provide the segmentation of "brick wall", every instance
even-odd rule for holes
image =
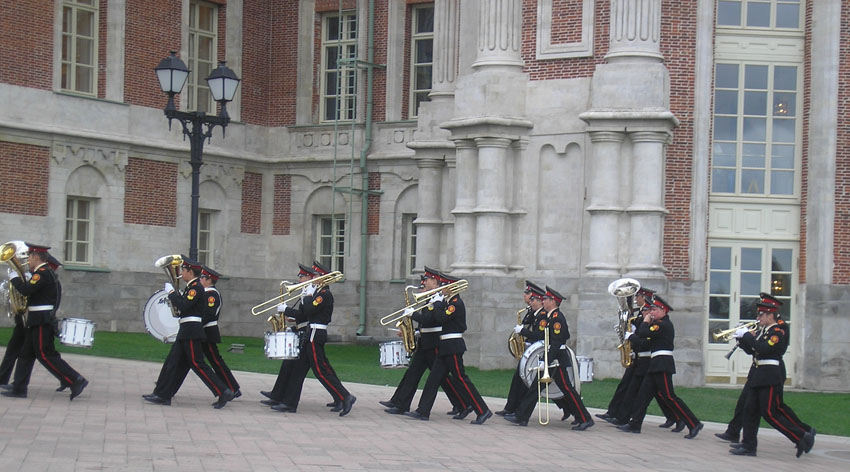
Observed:
[[[98,50],[97,95],[100,99],[105,97],[106,83],[106,72],[107,58],[106,54],[107,44],[107,14],[108,4],[106,0],[101,0],[99,5],[98,32]]]
[[[167,99],[161,90],[152,69],[167,56],[170,50],[179,51],[181,44],[181,2],[166,0],[127,0],[126,9],[125,75],[124,93],[125,103],[163,109]],[[179,101],[179,96],[174,98]]]
[[[374,21],[374,27],[375,31],[374,40],[374,64],[387,64],[387,36],[388,14],[388,2],[375,2]],[[375,121],[384,121],[386,118],[386,68],[375,68],[373,78],[373,108],[372,119]],[[365,104],[366,93],[365,72],[363,76],[364,85],[360,88],[363,92],[362,96]],[[362,55],[363,60],[368,60],[367,54]],[[403,50],[407,57],[409,57],[408,49]],[[407,88],[406,81],[404,87]]]
[[[801,205],[799,262],[798,267],[800,284],[804,284],[806,280],[806,267],[807,227],[806,223],[808,192],[807,194],[808,185],[807,180],[808,176],[809,120],[809,111],[811,107],[811,46],[812,24],[812,2],[806,2],[805,25],[806,36],[805,40],[803,88],[802,92],[803,98],[802,112],[797,112],[802,119],[801,164],[800,172],[801,184]]]
[[[245,172],[242,187],[242,198],[241,233],[260,234],[261,230],[262,190],[262,174],[257,173]]]
[[[834,255],[833,284],[850,284],[850,233],[842,223],[850,220],[850,149],[847,145],[850,141],[850,121],[840,118],[848,116],[850,112],[850,51],[850,2],[842,2],[841,13],[841,24],[839,61],[839,84],[837,140],[836,165],[835,219],[836,223],[834,230]]]
[[[125,176],[124,223],[175,227],[176,220],[177,164],[130,157],[128,161]]]
[[[37,0],[25,0],[12,3],[7,2],[0,6],[0,55],[0,82],[46,90],[52,89],[53,58],[53,37],[54,5],[53,1]]]
[[[38,146],[6,142],[0,142],[0,175],[7,177],[0,187],[0,212],[38,216],[46,216],[48,211],[48,201],[47,186],[49,179],[49,147]],[[18,184],[9,181],[11,175]]]
[[[367,199],[368,209],[367,232],[368,235],[379,235],[380,225],[380,195],[368,195]],[[368,177],[368,190],[381,190],[381,174],[378,172],[369,172]]]
[[[315,12],[324,12],[337,11],[340,6],[340,0],[316,0],[315,5]],[[356,0],[342,0],[342,9],[347,10],[356,9]],[[380,2],[376,2],[376,5]]]
[[[283,174],[274,175],[274,198],[273,221],[273,235],[289,235],[291,227],[291,175]]]
[[[241,118],[243,122],[263,126],[268,126],[269,119],[268,112],[268,104],[270,100],[269,69],[270,65],[269,52],[272,48],[270,20],[271,14],[268,0],[246,0],[243,5],[243,20],[242,81],[240,85],[241,101]],[[275,43],[274,47],[278,48],[282,46]]]
[[[272,2],[272,17],[271,40],[274,46],[268,50],[271,56],[269,84],[268,115],[269,126],[283,126],[296,124],[296,93],[298,73],[297,64],[298,24],[297,18],[298,4],[297,0],[282,1]],[[286,51],[286,54],[275,54],[274,51]]]

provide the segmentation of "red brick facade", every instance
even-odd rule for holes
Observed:
[[[97,53],[98,57],[97,86],[97,96],[104,99],[106,95],[106,72],[107,58],[106,53],[108,40],[107,31],[107,14],[108,4],[106,0],[101,0],[99,6],[98,17],[98,49]]]
[[[806,256],[807,238],[806,221],[808,194],[808,179],[809,113],[799,113],[802,119],[801,154],[800,176],[801,180],[801,206],[800,229],[800,241],[798,271],[800,284],[804,284],[806,280]],[[809,110],[811,106],[811,47],[812,25],[812,2],[807,2],[806,6],[804,27],[806,36],[805,45],[803,88],[802,92],[803,98],[803,110]]]
[[[251,234],[260,234],[261,230],[262,216],[262,174],[250,172],[245,172],[242,185],[241,226],[241,232]]]
[[[291,228],[291,175],[283,174],[276,174],[274,181],[274,193],[273,226],[272,235],[289,235]]]
[[[378,235],[380,232],[380,195],[368,195],[367,199],[368,207],[367,234],[370,235]],[[368,190],[381,190],[381,176],[380,172],[369,172],[368,177]]]
[[[49,1],[37,1],[32,0],[5,4],[0,9],[0,44],[4,45],[0,49],[0,82],[46,90],[52,89],[53,60],[53,45],[54,3]],[[25,28],[11,26],[13,25],[26,25]]]
[[[152,69],[169,54],[169,50],[179,51],[181,44],[181,23],[182,13],[181,2],[166,0],[128,0],[126,4],[126,24],[125,28],[127,40],[125,44],[125,81],[124,98],[126,103],[155,108],[164,108],[167,99],[161,90]],[[179,100],[179,96],[174,100]]]
[[[850,112],[850,2],[842,2],[841,15],[841,36],[839,58],[839,95],[837,117],[838,115],[836,164],[835,217],[835,222],[847,222],[850,218],[850,149],[847,145],[850,141],[850,121],[844,119]],[[845,225],[836,224],[834,230],[834,257],[833,284],[850,284],[850,234]]]
[[[124,223],[175,227],[177,207],[176,195],[177,185],[177,164],[130,157],[128,161],[125,174],[124,217]]]
[[[49,163],[50,148],[46,147],[0,141],[0,175],[5,176],[4,182],[0,187],[0,212],[18,214],[38,216],[46,216],[48,208],[48,198],[47,186],[49,178]],[[24,185],[17,185],[9,180],[10,176]]]

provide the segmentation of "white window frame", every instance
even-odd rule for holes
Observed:
[[[97,96],[98,90],[99,16],[98,0],[62,0],[59,22],[60,28],[59,61],[59,87],[62,91],[89,96]],[[90,14],[92,19],[92,31],[90,36],[81,35],[78,31],[79,24],[78,19],[80,14]],[[92,90],[79,90],[77,77],[79,72],[88,68],[89,80]],[[77,61],[80,55],[79,47],[85,42],[89,44],[91,64],[85,64]],[[70,15],[70,21],[65,21],[66,15]]]
[[[339,64],[340,60],[357,59],[357,16],[354,10],[325,15],[322,19],[319,109],[321,122],[347,121],[356,121],[358,113],[357,108],[357,92],[358,88],[357,71],[355,64]],[[334,25],[339,33],[337,38],[329,38]],[[333,101],[334,113],[328,114],[328,105]],[[344,50],[346,54],[340,54]],[[333,93],[328,92],[333,89]]]
[[[198,247],[198,261],[207,267],[214,268],[214,253],[215,243],[214,239],[215,217],[216,212],[211,210],[199,210],[198,217],[198,233],[197,237]]]
[[[402,271],[405,276],[412,274],[416,264],[416,248],[417,226],[413,223],[418,215],[411,213],[404,213],[402,216],[402,246],[401,250],[402,260]]]
[[[344,272],[346,235],[346,223],[345,216],[341,214],[334,215],[319,215],[315,216],[315,250],[314,248],[315,259],[330,268],[330,270]],[[325,242],[329,243],[329,251],[323,248]]]
[[[65,235],[64,237],[65,249],[65,262],[76,265],[93,265],[94,225],[94,220],[95,200],[85,198],[68,196],[66,200]],[[81,203],[85,203],[88,209],[87,218],[79,218],[79,208]],[[87,234],[85,238],[81,238],[79,234],[81,224],[85,225]],[[81,256],[79,246],[82,244],[85,248]]]
[[[739,29],[765,31],[804,31],[806,0],[717,0],[717,6],[718,10],[716,15],[717,27],[723,29],[727,28],[732,29]],[[749,5],[769,5],[769,24],[766,26],[747,26],[749,10]],[[791,7],[795,5],[798,7],[797,27],[776,27],[778,9]],[[735,5],[740,4],[739,13],[740,23],[737,25],[720,24],[722,14],[722,10],[726,7]]]
[[[191,0],[189,4],[188,29],[188,67],[190,71],[187,82],[183,92],[186,110],[193,111],[202,111],[212,114],[216,114],[216,105],[205,79],[217,67],[218,19],[218,5],[198,0]],[[201,29],[199,21],[201,17],[201,12],[205,9],[212,10],[211,30]],[[211,41],[210,58],[200,58],[198,52],[198,43],[205,40]],[[199,107],[199,100],[206,102],[204,107]]]
[[[428,96],[432,89],[433,85],[433,76],[434,14],[434,4],[423,4],[414,6],[411,10],[411,15],[410,34],[411,32],[410,50],[409,101],[409,118],[414,118],[418,117],[418,110],[421,103],[430,100]],[[431,30],[422,32],[417,31],[419,15],[426,10],[430,10],[432,19]],[[431,42],[431,62],[420,61],[417,55],[418,49],[416,45],[423,42]],[[417,70],[427,70],[430,80],[427,88],[417,88]],[[417,100],[417,96],[424,94],[424,98],[420,101]]]

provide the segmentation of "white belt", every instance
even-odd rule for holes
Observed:
[[[310,328],[315,329],[321,329],[326,330],[328,326],[329,325],[324,324],[310,323],[309,326]]]
[[[674,355],[672,350],[658,350],[660,351],[655,351],[651,353],[651,357],[654,358],[658,356],[670,356]]]
[[[54,309],[54,305],[39,305],[37,306],[31,306],[27,307],[28,310],[32,312],[33,311],[49,311]]]
[[[436,326],[438,327],[433,327],[419,328],[420,333],[428,333],[439,332],[443,331],[441,326]]]
[[[203,325],[204,328],[215,326],[219,325],[217,321],[213,321]]]
[[[637,353],[637,357],[650,357],[652,353],[649,351],[645,351],[643,352],[639,352]]]
[[[296,329],[302,329],[308,326],[309,324],[309,322],[304,322],[296,324]]]
[[[189,316],[187,317],[183,317],[179,319],[179,323],[181,324],[189,322],[201,322],[203,318],[196,316]]]
[[[446,334],[440,335],[440,340],[455,339],[463,338],[462,337],[462,333],[448,333],[450,334]]]
[[[780,361],[779,360],[771,359],[760,360],[758,359],[754,359],[754,361],[757,366],[770,365],[778,366],[780,365]]]
[[[566,350],[567,346],[568,345],[564,344],[559,347],[560,350]]]

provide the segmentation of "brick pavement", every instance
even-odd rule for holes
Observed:
[[[150,392],[161,365],[154,363],[62,354],[92,382],[80,397],[69,403],[67,394],[53,392],[58,383],[39,364],[35,368],[27,399],[0,398],[0,471],[181,471],[376,470],[399,471],[570,469],[574,470],[649,471],[785,470],[832,471],[850,469],[850,438],[819,435],[813,452],[795,460],[793,445],[773,430],[761,430],[758,458],[730,456],[727,445],[712,436],[724,426],[709,423],[697,439],[691,441],[656,427],[661,419],[648,416],[642,435],[622,433],[601,421],[587,432],[572,432],[553,409],[553,422],[545,427],[535,424],[522,429],[496,417],[478,427],[442,414],[451,407],[441,394],[429,423],[385,414],[377,402],[390,397],[392,387],[345,383],[358,400],[349,416],[341,418],[323,406],[330,398],[317,381],[308,378],[297,414],[277,413],[259,404],[259,390],[270,389],[274,379],[272,375],[236,372],[244,395],[219,411],[210,407],[214,397],[192,373],[169,408],[144,402],[140,394]],[[492,410],[502,408],[504,400],[486,398]]]

